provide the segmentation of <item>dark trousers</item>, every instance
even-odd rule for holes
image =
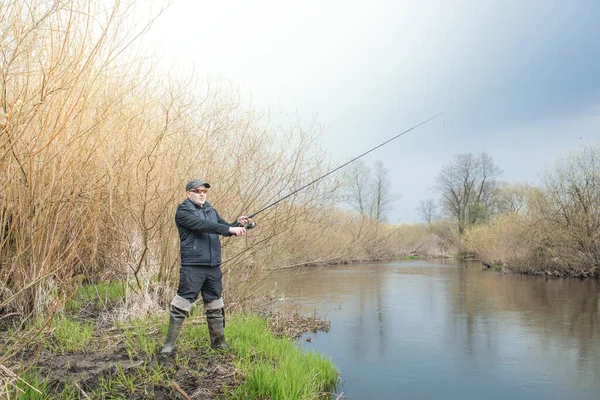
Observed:
[[[186,266],[182,265],[180,268],[180,277],[177,295],[193,303],[197,300],[199,294],[201,294],[204,304],[221,298],[222,292],[222,272],[220,266]]]

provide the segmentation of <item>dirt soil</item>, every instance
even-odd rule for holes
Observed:
[[[60,392],[67,382],[75,383],[87,395],[91,397],[90,393],[98,390],[103,380],[116,373],[118,363],[122,368],[125,374],[135,377],[135,392],[126,398],[133,400],[142,399],[186,399],[176,388],[174,383],[192,399],[215,399],[222,395],[225,387],[230,390],[241,383],[241,376],[233,364],[233,355],[225,353],[220,354],[213,351],[208,354],[202,348],[187,355],[189,359],[185,367],[180,367],[175,361],[175,357],[166,357],[156,356],[150,359],[138,359],[130,360],[124,347],[110,353],[99,353],[52,356],[48,353],[41,355],[36,364],[40,374],[50,377],[50,385]],[[161,365],[168,370],[173,379],[170,385],[156,385],[143,379],[140,375],[144,370],[146,365],[152,365],[157,358]]]

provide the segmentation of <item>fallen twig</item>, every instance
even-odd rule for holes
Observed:
[[[85,399],[90,399],[90,398],[87,394],[81,387],[77,382],[74,382],[74,384],[79,390]]]
[[[175,389],[187,400],[191,400],[191,399],[175,381],[173,381],[172,384]]]

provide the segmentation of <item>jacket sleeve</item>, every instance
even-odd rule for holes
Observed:
[[[189,229],[202,233],[208,233],[219,234],[225,236],[230,236],[229,231],[229,226],[221,223],[217,223],[197,217],[192,211],[184,207],[179,206],[177,209],[175,218],[177,223]]]

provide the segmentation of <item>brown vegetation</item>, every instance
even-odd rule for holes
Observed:
[[[315,333],[319,331],[328,331],[330,327],[330,321],[319,318],[315,315],[309,316],[300,315],[299,313],[288,313],[274,312],[268,319],[270,332],[279,337],[297,338],[307,333]],[[310,336],[308,339],[310,342]]]
[[[566,159],[561,161],[545,175],[545,184],[543,188],[522,187],[519,195],[511,198],[518,198],[521,205],[497,217],[488,224],[471,228],[464,236],[463,249],[474,254],[485,263],[489,265],[504,265],[510,270],[521,273],[584,277],[598,276],[600,272],[600,144],[584,146],[579,152],[571,153]]]

